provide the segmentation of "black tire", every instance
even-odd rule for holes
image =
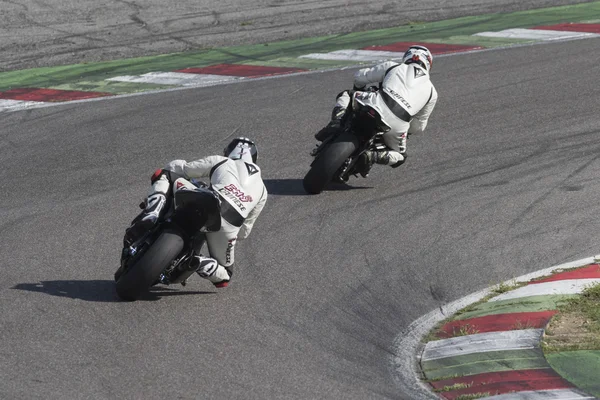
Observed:
[[[337,138],[326,148],[320,153],[317,156],[303,180],[303,186],[306,192],[310,194],[318,194],[322,192],[327,184],[331,181],[334,175],[342,165],[347,158],[358,148],[358,141],[355,135],[345,132]]]
[[[184,241],[181,235],[175,231],[171,230],[165,230],[138,260],[123,273],[119,277],[116,283],[116,291],[118,296],[123,300],[132,301],[136,300],[149,290],[149,289],[157,280],[166,267],[179,255],[184,246]]]

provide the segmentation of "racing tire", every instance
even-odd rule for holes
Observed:
[[[343,164],[346,159],[358,148],[358,140],[355,135],[345,132],[333,141],[329,146],[319,153],[311,165],[311,167],[303,179],[303,187],[308,194],[318,194],[322,192],[327,184],[332,180],[335,174]]]
[[[148,291],[151,286],[159,279],[160,275],[180,253],[184,246],[184,239],[178,232],[171,230],[165,230],[150,246],[145,253],[120,275],[116,283],[116,290],[117,294],[122,300],[131,301],[135,301]]]

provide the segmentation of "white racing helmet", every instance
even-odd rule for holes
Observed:
[[[418,63],[422,65],[429,73],[432,66],[432,55],[430,51],[426,47],[418,45],[411,45],[407,50],[402,58],[402,62],[406,64],[414,63]]]
[[[236,160],[240,159],[247,162],[251,162],[255,163],[257,159],[257,147],[253,141],[245,137],[238,137],[230,142],[224,149],[224,156]]]

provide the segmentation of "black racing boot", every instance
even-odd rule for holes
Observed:
[[[125,233],[124,244],[126,247],[131,245],[150,229],[155,225],[166,203],[166,198],[164,194],[160,193],[156,193],[149,196],[145,201],[146,206],[143,212],[136,217],[132,222],[129,228],[127,228]]]
[[[315,139],[322,142],[335,133],[341,128],[342,119],[347,109],[339,106],[333,108],[331,120],[325,127],[315,134]]]
[[[374,164],[390,165],[393,168],[397,168],[405,162],[406,158],[406,153],[402,153],[399,155],[403,158],[391,165],[391,159],[390,152],[386,150],[374,151],[365,151],[359,158],[356,164],[356,169],[362,177],[366,178]]]
[[[389,152],[384,150],[382,151],[376,151],[368,150],[361,154],[356,164],[356,168],[360,175],[364,178],[368,177],[368,175],[372,167],[375,163],[379,164],[388,165],[390,160]]]

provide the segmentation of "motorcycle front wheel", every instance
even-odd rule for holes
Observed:
[[[174,230],[165,230],[160,235],[140,257],[121,274],[116,282],[116,290],[117,294],[122,300],[133,301],[141,297],[157,281],[161,274],[181,252],[184,246],[184,240],[182,236]]]
[[[335,174],[340,168],[348,157],[358,148],[358,140],[354,134],[348,132],[344,132],[323,150],[317,156],[303,180],[303,186],[306,192],[310,194],[318,194],[322,192],[327,184],[331,182]]]

